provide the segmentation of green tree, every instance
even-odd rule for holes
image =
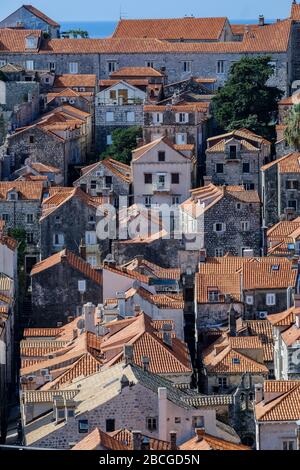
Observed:
[[[137,146],[137,139],[142,138],[142,128],[137,126],[131,126],[133,127],[115,129],[112,133],[112,145],[107,148],[101,155],[101,159],[108,157],[114,158],[114,159],[126,164],[130,164],[132,156],[132,152]]]
[[[84,30],[79,29],[77,30],[70,30],[66,32],[63,33],[63,36],[66,37],[70,37],[70,36],[74,38],[79,38],[77,37],[84,38],[88,38],[89,36],[89,35],[88,31],[84,31]]]
[[[285,137],[289,145],[299,151],[300,149],[300,104],[295,104],[297,105],[294,105],[289,114],[286,120],[286,124],[287,126],[285,132]]]
[[[213,111],[218,124],[223,129],[227,131],[231,131],[238,128],[245,127],[267,138],[273,138],[275,135],[275,126],[278,107],[278,102],[284,93],[281,90],[275,87],[268,86],[267,82],[274,73],[274,68],[270,63],[271,58],[267,56],[261,57],[244,57],[232,66],[226,84],[217,93],[213,100]]]

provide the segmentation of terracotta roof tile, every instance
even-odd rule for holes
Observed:
[[[23,333],[24,338],[37,338],[54,337],[58,336],[63,330],[60,328],[26,328]]]
[[[300,4],[294,3],[294,1],[291,7],[291,19],[295,20],[296,21],[300,21]]]
[[[64,74],[62,75],[56,76],[53,86],[53,88],[71,88],[75,87],[78,88],[82,87],[87,88],[95,88],[97,84],[97,76],[94,74]]]
[[[260,170],[265,171],[275,166],[278,166],[278,172],[281,174],[296,173],[300,173],[300,153],[295,152],[290,154],[289,154],[282,157],[268,164],[264,165]]]
[[[291,308],[283,312],[268,316],[268,320],[272,326],[284,327],[284,326],[288,327],[292,325],[295,321],[295,317],[296,313],[300,313],[300,309],[299,308],[291,307]]]
[[[185,451],[219,451],[250,451],[252,448],[245,446],[241,444],[236,444],[232,442],[216,437],[212,436],[208,434],[203,434],[200,439],[196,436],[189,440],[179,446],[179,449]]]
[[[293,269],[293,262],[284,258],[278,258],[274,262],[274,258],[262,258],[259,264],[253,263],[245,264],[243,268],[243,286],[244,290],[263,289],[286,289],[290,286],[294,287],[296,283],[298,273],[296,269]]]
[[[113,80],[115,78],[134,77],[163,77],[162,73],[155,69],[150,67],[125,67],[111,73],[110,76]]]
[[[188,17],[184,18],[160,19],[120,20],[113,35],[114,38],[145,38],[170,39],[179,40],[183,39],[196,40],[218,40],[223,32],[227,19],[225,18],[201,18]]]
[[[102,284],[102,275],[94,269],[87,263],[82,259],[77,256],[73,253],[67,250],[64,250],[44,260],[34,266],[31,272],[31,276],[37,275],[39,273],[52,268],[54,266],[63,262],[65,262],[71,266],[74,269],[81,272],[84,276],[90,279],[97,284],[101,286]]]
[[[99,450],[99,448],[109,450],[116,451],[129,450],[127,446],[126,446],[120,442],[114,437],[104,432],[98,428],[90,433],[75,445],[71,450],[74,451],[88,451]]]
[[[1,233],[1,226],[0,229],[0,244],[5,246],[12,251],[14,251],[16,250],[18,246],[18,242],[13,238],[9,236],[3,235]]]
[[[43,191],[43,183],[39,182],[16,181],[6,182],[0,181],[0,199],[7,199],[7,193],[12,190],[16,190],[18,193],[18,197],[23,200],[41,200]]]
[[[112,436],[127,447],[127,448],[132,449],[132,432],[126,429],[120,429],[122,430],[118,430],[111,433],[109,434]],[[145,437],[149,439],[150,443],[150,449],[153,450],[161,451],[166,450],[171,450],[171,445],[169,442],[160,440],[155,438],[143,435],[142,437],[145,438]]]
[[[284,382],[282,380],[275,386],[278,391],[277,395],[269,401],[262,401],[256,405],[255,409],[256,419],[258,422],[277,421],[298,421],[300,418],[300,382],[290,382],[285,386]],[[265,382],[264,386],[265,390],[268,386],[268,382]],[[285,387],[287,391],[284,391]]]

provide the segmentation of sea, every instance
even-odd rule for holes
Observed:
[[[81,22],[77,21],[75,22],[61,22],[61,31],[66,32],[72,30],[76,30],[80,29],[88,32],[90,38],[101,38],[110,37],[113,33],[117,25],[117,21],[85,21]],[[258,19],[244,19],[240,20],[229,20],[233,24],[256,24],[258,21]],[[271,23],[276,21],[272,20],[265,19],[266,23]]]

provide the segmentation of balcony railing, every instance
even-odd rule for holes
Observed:
[[[229,151],[225,153],[225,160],[230,161],[237,161],[241,160],[241,153],[239,152],[231,152]]]
[[[153,192],[170,192],[171,188],[170,184],[166,182],[156,182],[154,183],[153,184]]]

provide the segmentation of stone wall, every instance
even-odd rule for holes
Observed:
[[[32,322],[32,326],[41,327],[56,327],[58,322],[67,323],[68,316],[76,316],[77,307],[91,301],[95,305],[102,303],[102,287],[83,275],[82,273],[72,268],[67,263],[63,262],[32,276],[32,305],[33,309]],[[86,292],[82,297],[78,290],[78,280],[86,280]]]
[[[0,22],[0,28],[16,27],[20,23],[22,23],[24,29],[37,30],[41,30],[47,33],[54,38],[59,37],[59,27],[55,27],[50,25],[49,24],[33,14],[22,6],[22,7],[18,9],[6,18]]]

